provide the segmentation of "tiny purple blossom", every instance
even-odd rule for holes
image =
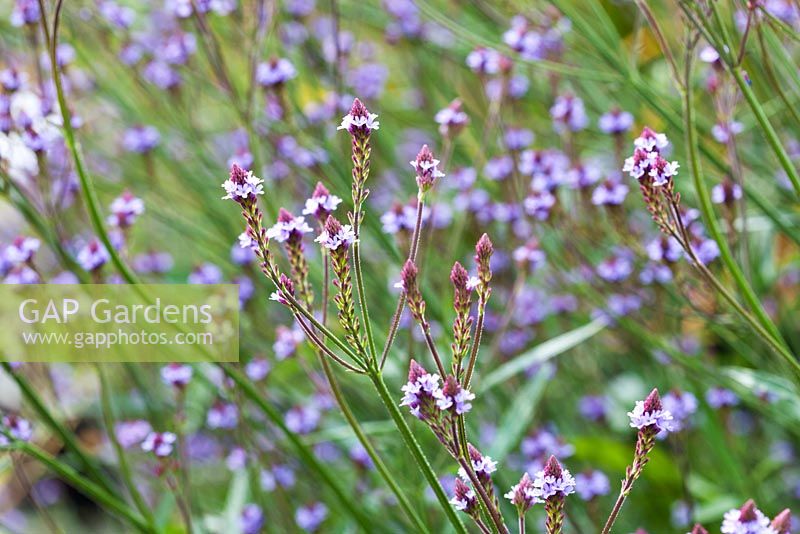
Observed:
[[[173,446],[177,439],[177,436],[171,432],[150,432],[141,444],[141,449],[147,452],[152,452],[158,457],[165,457],[170,455],[173,450]]]
[[[254,201],[258,195],[264,195],[263,180],[262,180],[253,175],[252,171],[245,171],[235,163],[231,168],[230,177],[222,185],[227,194],[221,198],[226,199],[231,199],[241,203],[245,201]]]
[[[530,507],[534,504],[535,500],[533,496],[533,482],[527,473],[524,473],[519,483],[511,487],[510,491],[504,495],[517,509],[518,515],[522,516],[527,512]]]
[[[132,421],[126,421],[115,423],[114,430],[116,438],[123,449],[127,449],[135,445],[139,444],[149,435],[152,430],[150,423],[144,420],[134,420]]]
[[[775,532],[770,526],[770,520],[757,508],[752,500],[748,500],[740,509],[733,509],[726,512],[720,530],[722,534],[774,534]]]
[[[301,216],[295,217],[287,211],[281,208],[278,220],[279,221],[265,232],[268,239],[273,239],[279,243],[283,243],[293,238],[301,238],[303,234],[309,233],[313,231],[311,227],[305,222],[305,217]]]
[[[160,374],[162,381],[166,384],[180,389],[185,388],[191,380],[193,375],[193,369],[189,364],[171,363],[161,368]]]
[[[582,99],[570,94],[558,96],[554,104],[550,109],[550,113],[553,119],[553,127],[557,133],[562,133],[568,131],[576,132],[585,129],[588,124],[588,118],[586,115]]]
[[[96,238],[92,238],[78,253],[76,258],[79,265],[86,271],[93,272],[98,270],[110,260],[110,255],[104,245]]]
[[[38,250],[40,246],[40,241],[34,237],[18,236],[11,244],[6,247],[3,254],[2,259],[12,265],[24,263],[31,261],[34,255]]]
[[[600,471],[593,470],[577,474],[575,477],[577,492],[583,501],[589,501],[599,496],[607,495],[611,489],[608,477]]]
[[[139,125],[126,130],[123,139],[123,146],[126,151],[141,154],[145,154],[157,147],[160,141],[160,134],[153,126]]]
[[[576,483],[575,480],[567,469],[562,469],[553,456],[551,456],[544,469],[536,473],[532,484],[533,488],[531,492],[535,502],[543,502],[555,496],[565,497],[575,492]],[[556,470],[554,465],[559,465]]]
[[[622,134],[630,130],[633,125],[633,116],[630,112],[623,111],[619,108],[615,108],[601,116],[598,122],[598,125],[601,131],[607,134],[617,135]]]
[[[349,225],[342,225],[336,221],[337,225],[333,225],[326,222],[326,229],[322,231],[320,235],[314,241],[320,243],[322,247],[332,250],[337,250],[341,247],[348,248],[357,241],[353,228]],[[328,221],[335,220],[329,216]]]
[[[344,116],[340,125],[336,130],[347,130],[352,136],[358,132],[362,132],[368,134],[372,131],[379,129],[379,122],[376,120],[379,115],[370,113],[360,100],[356,98],[351,109],[350,113]]]
[[[328,190],[320,183],[317,184],[311,198],[307,199],[303,211],[303,215],[309,215],[313,216],[319,220],[324,221],[328,215],[332,214],[343,200],[335,195],[330,194]]]
[[[109,225],[121,228],[126,228],[131,226],[144,211],[144,202],[129,191],[125,191],[113,201],[110,207],[111,214],[107,220]]]
[[[267,62],[261,63],[257,66],[256,73],[256,81],[263,87],[271,88],[272,87],[278,87],[297,76],[297,72],[294,66],[286,58],[274,58]]]
[[[654,427],[656,430],[670,432],[673,428],[673,415],[668,411],[663,409],[661,403],[657,390],[653,390],[644,401],[637,401],[633,410],[627,414],[630,419],[630,426],[640,430],[649,427]]]

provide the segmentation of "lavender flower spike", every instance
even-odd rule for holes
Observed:
[[[231,199],[241,204],[254,201],[258,195],[264,195],[262,180],[253,175],[252,171],[245,171],[236,164],[233,164],[230,173],[230,177],[222,185],[226,192],[222,199]]]
[[[480,511],[476,495],[472,488],[471,488],[460,479],[456,479],[455,484],[454,496],[450,501],[456,509],[463,512],[476,519],[480,517]]]
[[[427,145],[423,145],[415,160],[410,162],[417,174],[416,179],[418,185],[420,198],[424,198],[433,186],[437,178],[444,177],[444,173],[438,170],[439,160],[434,158],[432,153]]]
[[[349,113],[343,117],[340,125],[336,130],[347,130],[350,134],[354,136],[360,133],[368,135],[371,131],[379,129],[379,122],[376,120],[379,115],[370,113],[360,100],[356,97]]]
[[[756,506],[754,501],[750,499],[739,509],[733,509],[725,513],[723,522],[720,529],[722,534],[775,534],[775,532],[770,526],[770,520]]]
[[[770,525],[773,531],[777,534],[791,534],[792,530],[792,516],[791,511],[787,508],[774,517]]]
[[[660,399],[657,389],[653,389],[644,401],[637,401],[633,410],[627,414],[631,421],[630,426],[641,430],[648,427],[654,427],[659,431],[671,431],[673,427],[672,423],[673,417],[670,412],[662,408]]]
[[[516,507],[518,515],[521,517],[525,515],[535,501],[533,494],[533,482],[528,473],[524,473],[518,484],[514,485],[504,496]]]
[[[534,479],[531,494],[536,502],[544,502],[546,511],[546,528],[547,534],[560,534],[563,529],[565,497],[575,492],[575,481],[569,471],[562,468],[556,457],[551,455],[543,470],[537,473]]]

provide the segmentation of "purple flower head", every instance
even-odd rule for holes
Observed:
[[[27,420],[15,414],[5,414],[0,421],[0,426],[2,426],[3,434],[0,434],[0,446],[4,446],[9,444],[9,439],[4,433],[8,434],[12,439],[22,441],[29,441],[33,434],[33,429],[31,423]]]
[[[742,198],[742,189],[740,185],[735,183],[727,177],[721,183],[716,185],[712,188],[711,195],[712,202],[719,204],[724,204],[727,206],[731,206],[738,200]]]
[[[105,246],[96,238],[92,238],[78,253],[76,258],[79,265],[85,270],[91,272],[97,271],[110,260],[110,256]]]
[[[669,142],[665,134],[655,132],[648,127],[644,127],[639,137],[634,140],[634,146],[646,152],[658,152],[668,146]]]
[[[711,131],[712,135],[716,141],[722,144],[725,144],[732,140],[734,136],[742,132],[744,128],[743,124],[737,121],[733,121],[726,123],[719,123],[713,126]]]
[[[349,454],[350,459],[361,469],[370,470],[374,468],[374,464],[372,459],[366,449],[359,442],[351,447]]]
[[[269,88],[280,87],[288,81],[296,77],[297,71],[289,60],[282,58],[273,58],[267,62],[260,63],[256,70],[256,80],[262,87]]]
[[[236,164],[232,164],[229,179],[225,181],[222,185],[227,194],[221,198],[226,199],[231,199],[241,204],[255,202],[257,195],[264,195],[263,184],[263,180],[258,178],[250,171],[246,171]]]
[[[535,502],[544,502],[555,497],[565,497],[575,492],[575,480],[568,470],[562,468],[556,457],[551,455],[544,468],[535,475],[531,492]]]
[[[624,201],[629,191],[629,187],[621,181],[618,171],[602,182],[593,190],[592,197],[592,204],[598,206],[602,205],[615,206],[621,205]]]
[[[556,197],[548,191],[544,190],[538,191],[531,191],[529,195],[523,200],[523,207],[526,213],[539,221],[543,221],[549,218],[551,210],[556,205]]]
[[[206,423],[210,429],[230,429],[235,428],[238,424],[238,409],[236,405],[232,403],[228,403],[217,401],[211,407],[207,413]]]
[[[501,72],[501,66],[503,56],[498,52],[492,49],[487,49],[482,47],[478,47],[468,54],[466,61],[467,66],[474,72],[481,75],[493,75]]]
[[[471,516],[479,514],[479,506],[475,492],[465,482],[460,479],[455,479],[454,495],[450,502],[451,502],[456,510],[461,511]]]
[[[530,146],[533,142],[535,137],[533,132],[531,130],[523,128],[508,128],[504,134],[504,138],[507,149],[511,151],[519,151]]]
[[[596,271],[599,277],[609,282],[621,282],[628,278],[633,271],[633,264],[631,251],[627,249],[619,249],[610,257],[601,262],[597,267]]]
[[[142,450],[149,452],[153,452],[154,455],[161,458],[168,456],[172,453],[174,444],[178,438],[173,432],[150,432],[144,440],[141,445]]]
[[[422,194],[427,193],[433,186],[437,178],[445,177],[445,174],[438,169],[440,161],[434,158],[432,153],[427,145],[423,145],[415,160],[410,162],[416,173],[416,179],[419,189]]]
[[[98,9],[102,17],[106,19],[108,22],[121,29],[127,29],[132,25],[135,19],[135,11],[129,7],[125,6],[121,6],[115,2],[108,0],[104,0],[98,4]]]
[[[322,502],[318,502],[305,506],[299,507],[295,513],[295,521],[299,528],[307,532],[314,532],[319,529],[323,521],[327,518],[328,513],[328,509]]]
[[[193,369],[189,364],[171,363],[161,368],[160,374],[162,381],[166,384],[179,389],[185,388],[191,380],[193,375]]]
[[[648,243],[645,248],[649,259],[654,262],[675,263],[683,256],[683,250],[679,242],[674,238],[670,236],[659,236]]]
[[[712,408],[717,409],[736,406],[739,402],[738,396],[732,391],[728,389],[720,387],[712,387],[706,392],[705,399]]]
[[[271,369],[271,365],[269,361],[264,358],[259,358],[257,357],[250,360],[245,367],[245,373],[251,381],[257,382],[263,380],[269,373]]]
[[[9,265],[13,265],[30,262],[40,246],[40,242],[37,238],[22,236],[18,236],[4,251],[1,259],[8,263]]]
[[[453,375],[448,375],[444,382],[443,386],[433,394],[436,401],[437,408],[443,411],[451,411],[458,415],[464,414],[470,411],[472,406],[471,402],[476,396],[467,390],[463,389]]]
[[[303,215],[311,215],[320,221],[325,221],[329,215],[331,215],[342,201],[342,199],[330,193],[321,182],[318,182],[312,194],[311,198],[307,199],[303,211]]]
[[[285,424],[291,431],[300,434],[307,434],[317,429],[322,415],[314,405],[309,406],[296,406],[288,410],[285,416]]]
[[[401,388],[404,394],[399,406],[409,406],[412,415],[420,419],[424,419],[431,416],[436,411],[436,398],[440,389],[440,378],[438,374],[429,374],[422,366],[412,359],[410,364],[408,376],[408,382]]]
[[[350,225],[342,225],[336,218],[331,215],[327,219],[325,223],[325,228],[315,240],[315,242],[320,243],[322,247],[332,250],[337,250],[342,246],[345,250],[349,247],[356,242],[356,237],[354,231]]]
[[[504,495],[516,508],[519,516],[523,516],[535,502],[533,494],[533,482],[527,473],[524,473],[518,484],[511,487],[510,491]]]
[[[602,421],[606,418],[607,413],[607,409],[606,407],[607,401],[605,396],[597,395],[584,395],[579,402],[579,411],[582,417],[588,420],[597,422]]]
[[[566,443],[552,432],[545,428],[537,430],[530,435],[524,438],[521,444],[521,453],[528,459],[534,460],[531,465],[535,467],[534,471],[539,469],[543,464],[545,459],[550,455],[557,455],[560,457],[568,457],[574,454],[574,447]]]
[[[570,94],[557,96],[555,103],[550,109],[550,113],[553,119],[553,127],[557,133],[563,133],[569,131],[576,132],[584,129],[588,126],[588,121],[582,100],[574,95]]]
[[[462,110],[462,103],[460,99],[454,99],[448,106],[437,112],[434,118],[435,122],[439,125],[439,131],[442,136],[455,136],[468,124],[469,118],[466,113]]]
[[[608,477],[600,471],[593,470],[577,474],[575,477],[577,492],[582,500],[589,501],[599,496],[607,495],[611,489]]]
[[[674,416],[668,411],[663,409],[660,397],[657,389],[653,389],[644,401],[637,401],[633,410],[627,414],[631,421],[630,426],[640,430],[648,428],[653,429],[657,432],[663,431],[668,432],[672,431],[673,427],[672,421]]]
[[[12,93],[22,88],[24,78],[21,72],[17,69],[13,67],[9,67],[0,71],[0,87],[7,93]],[[9,113],[10,100],[3,104],[4,109],[2,111],[3,114]]]
[[[370,112],[357,97],[353,103],[350,112],[342,118],[342,121],[337,130],[346,130],[352,135],[369,135],[371,131],[379,129],[379,122],[375,119],[379,116]]]
[[[509,156],[501,156],[489,159],[483,169],[483,173],[491,180],[496,181],[501,181],[506,179],[512,174],[514,166],[514,160]]]
[[[4,284],[16,285],[33,284],[38,284],[42,282],[37,272],[27,265],[22,264],[14,267],[9,271],[3,281]]]
[[[790,509],[785,509],[775,516],[770,525],[775,534],[792,534],[792,515]]]
[[[586,164],[580,163],[567,172],[566,177],[567,182],[573,189],[582,189],[590,187],[599,181],[602,174],[599,166],[595,163]]]
[[[633,125],[633,115],[618,108],[614,108],[600,117],[598,124],[601,131],[607,134],[616,135],[622,134],[630,130]]]
[[[535,237],[531,237],[524,245],[515,249],[512,255],[514,260],[520,264],[528,267],[531,271],[535,271],[544,265],[546,261],[546,253],[541,249],[539,241]]]
[[[662,398],[662,403],[663,409],[671,414],[673,418],[671,422],[672,427],[671,432],[678,432],[684,429],[688,425],[690,417],[697,411],[698,403],[697,399],[692,393],[688,392],[671,391]]]
[[[253,503],[249,503],[244,506],[241,513],[240,522],[240,529],[243,534],[257,534],[261,532],[264,525],[265,518],[261,507]]]
[[[159,145],[160,139],[160,134],[153,126],[138,125],[126,130],[123,139],[123,147],[126,151],[135,153],[144,154],[150,152]]]
[[[118,197],[113,201],[110,207],[111,214],[107,221],[109,225],[121,228],[129,228],[144,211],[144,202],[139,198],[133,195],[130,191],[126,190]]]
[[[275,354],[275,358],[279,361],[284,360],[294,354],[297,347],[305,338],[302,330],[298,329],[287,328],[286,326],[281,325],[276,328],[275,341],[273,345],[273,349]]]
[[[222,272],[219,267],[211,263],[205,263],[196,267],[189,275],[187,280],[191,284],[216,284],[221,283],[223,276]]]
[[[749,500],[739,509],[733,509],[725,513],[723,521],[720,530],[722,534],[775,534],[775,532],[770,526],[770,520],[756,506],[753,500]]]
[[[312,228],[305,222],[305,217],[301,216],[295,217],[287,210],[280,208],[277,223],[266,231],[267,238],[273,239],[281,244],[288,241],[295,242],[299,242],[304,234],[312,232]]]
[[[288,297],[294,297],[295,295],[294,284],[292,280],[282,273],[279,279],[279,287],[282,289],[275,291],[270,295],[270,299],[284,305],[289,306],[290,302]]]
[[[39,5],[37,0],[15,0],[10,19],[12,26],[19,27],[27,25],[29,26],[37,24],[40,19],[40,14]]]
[[[170,64],[165,61],[156,59],[148,63],[144,68],[142,72],[143,77],[148,81],[159,88],[165,90],[174,90],[181,84],[182,80],[180,75]]]
[[[135,445],[139,444],[151,433],[152,429],[150,423],[144,420],[135,420],[116,423],[114,429],[115,435],[117,440],[123,449],[127,449]]]

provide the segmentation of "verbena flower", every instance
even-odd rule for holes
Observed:
[[[173,432],[150,432],[141,444],[141,449],[147,452],[152,452],[155,456],[163,458],[168,456],[172,453],[177,437]]]
[[[193,375],[193,369],[189,364],[171,363],[161,368],[160,374],[162,381],[166,384],[180,389],[185,388],[191,380]]]
[[[416,179],[420,193],[424,195],[432,188],[437,178],[443,177],[446,175],[438,169],[440,161],[434,158],[432,153],[427,145],[423,145],[415,160],[409,162],[417,173]]]
[[[141,154],[145,154],[150,152],[158,146],[160,142],[160,135],[157,129],[151,126],[139,125],[126,130],[123,137],[123,147],[126,151]]]
[[[231,199],[241,204],[245,202],[254,202],[258,195],[264,195],[263,184],[263,180],[258,178],[250,171],[246,171],[234,163],[231,169],[230,177],[222,185],[227,194],[221,198],[226,199]]]
[[[633,115],[618,108],[615,108],[599,117],[598,125],[601,131],[608,134],[615,135],[620,135],[630,130],[633,125]]]
[[[312,194],[311,198],[307,199],[302,214],[314,216],[318,220],[324,222],[336,209],[342,201],[342,199],[332,194],[325,188],[321,182],[318,182]]]
[[[255,76],[257,83],[263,87],[269,88],[278,87],[284,84],[288,81],[296,77],[297,71],[290,61],[284,58],[273,58],[267,62],[261,63],[257,66]]]
[[[438,374],[429,374],[422,366],[412,359],[409,368],[408,381],[401,389],[404,394],[399,406],[408,406],[412,414],[419,419],[423,419],[433,417],[438,409],[436,403],[440,390],[440,378]]]
[[[297,509],[295,513],[295,521],[299,528],[308,532],[314,532],[318,530],[328,515],[328,509],[326,505],[320,502],[316,502],[306,506],[302,506]]]
[[[152,432],[152,428],[149,422],[144,420],[127,421],[117,422],[114,427],[115,436],[118,442],[123,449],[127,449],[142,443],[147,436]]]
[[[453,375],[449,375],[446,379],[441,389],[433,393],[436,400],[436,406],[441,410],[453,411],[456,415],[462,415],[470,411],[472,407],[471,402],[476,396],[467,390],[463,389]]]
[[[312,232],[312,228],[305,222],[305,217],[301,216],[295,217],[285,209],[281,208],[278,220],[271,228],[267,229],[266,234],[267,238],[273,239],[281,244],[293,238],[300,238],[304,234]]]
[[[673,427],[673,415],[668,411],[663,409],[661,403],[657,390],[653,390],[649,396],[643,401],[637,401],[633,410],[627,414],[630,419],[630,426],[640,430],[649,428],[653,428],[657,431],[671,431]]]
[[[110,207],[111,214],[107,220],[109,225],[122,228],[130,227],[144,211],[144,204],[143,200],[135,196],[129,191],[126,190],[118,197],[113,201]]]
[[[92,238],[78,253],[76,258],[79,265],[85,270],[91,272],[97,271],[110,260],[110,254],[104,245],[96,238]]]
[[[576,490],[581,499],[585,501],[589,501],[594,499],[599,496],[607,495],[610,491],[610,483],[608,477],[600,471],[592,470],[575,475],[575,484]]]
[[[351,225],[342,225],[337,220],[332,217],[328,217],[325,228],[315,240],[318,244],[330,250],[338,250],[340,247],[346,249],[356,242],[356,237]]]
[[[585,129],[588,125],[588,121],[582,100],[576,96],[571,94],[565,94],[557,97],[554,104],[550,109],[550,113],[553,119],[553,126],[557,133],[562,133],[568,131],[576,132]]]
[[[532,484],[533,488],[531,492],[535,502],[544,502],[555,497],[564,497],[575,492],[576,482],[568,470],[562,468],[553,455],[551,456],[544,469],[536,473]]]
[[[39,250],[41,242],[37,238],[23,236],[19,236],[9,245],[5,249],[1,258],[12,265],[28,262],[32,260],[35,253]]]
[[[9,435],[11,439],[22,441],[29,441],[33,434],[33,428],[30,422],[26,419],[14,414],[5,414],[0,421],[0,425],[3,431]],[[0,446],[5,446],[9,444],[9,437],[4,434],[0,433]]]
[[[465,513],[471,516],[476,517],[480,514],[480,510],[475,492],[472,488],[468,486],[465,482],[460,479],[456,479],[455,482],[454,496],[450,501],[456,509]]]
[[[462,110],[462,103],[460,99],[454,99],[448,106],[437,112],[434,118],[435,122],[439,125],[439,131],[442,136],[455,136],[468,124],[469,118],[466,113]]]
[[[519,516],[523,516],[536,501],[533,493],[534,485],[528,473],[524,473],[519,483],[511,487],[510,491],[504,495],[516,508]]]
[[[264,525],[265,518],[261,507],[253,503],[248,503],[242,509],[240,519],[240,529],[243,534],[256,534],[261,533]]]
[[[371,131],[379,129],[379,122],[376,120],[379,115],[370,113],[360,100],[356,98],[349,113],[343,117],[340,125],[336,130],[347,130],[351,135],[362,134],[369,134]]]
[[[753,500],[748,500],[740,509],[732,509],[725,513],[723,522],[720,529],[722,534],[775,534],[776,531],[771,528],[769,518],[764,515],[756,506]]]

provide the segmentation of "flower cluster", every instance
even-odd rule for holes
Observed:
[[[236,164],[232,165],[229,179],[221,185],[227,194],[221,198],[233,200],[243,205],[250,202],[254,202],[258,195],[264,195],[263,185],[263,181],[254,175],[252,171],[246,171]]]

